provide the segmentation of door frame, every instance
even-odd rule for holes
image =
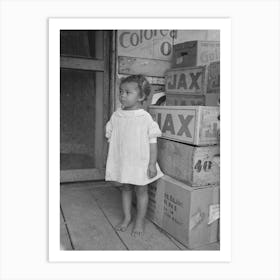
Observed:
[[[105,176],[105,167],[108,148],[108,144],[105,138],[105,125],[114,109],[114,103],[115,77],[114,77],[116,61],[116,46],[115,39],[116,41],[115,31],[103,30],[103,47],[101,50],[103,54],[103,59],[98,59],[60,56],[60,69],[88,70],[96,72],[96,80],[100,80],[96,84],[96,92],[99,91],[98,97],[102,94],[103,98],[96,98],[96,110],[95,115],[96,121],[94,123],[98,125],[93,128],[101,133],[95,133],[95,146],[102,143],[102,149],[98,149],[95,147],[94,151],[95,155],[95,159],[103,159],[95,163],[95,168],[83,169],[78,169],[60,170],[60,183],[75,182],[87,181],[104,180]],[[100,41],[97,40],[95,45],[97,53],[100,49]],[[102,72],[103,74],[103,81],[102,78]]]

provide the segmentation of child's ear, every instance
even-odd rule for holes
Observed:
[[[143,102],[145,100],[145,96],[144,96],[140,98],[138,98],[138,101]]]

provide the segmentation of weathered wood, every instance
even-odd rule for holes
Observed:
[[[109,53],[110,58],[109,60],[110,64],[109,67],[111,75],[109,75],[110,80],[109,87],[110,85],[109,96],[109,102],[110,106],[109,115],[110,117],[115,110],[115,101],[116,95],[115,95],[117,87],[117,58],[116,41],[117,31],[113,31],[111,34],[110,43],[110,55]]]
[[[104,179],[105,173],[105,168],[99,168],[101,169],[94,168],[92,169],[79,169],[65,170],[61,170],[60,173],[60,182],[66,183],[67,182],[83,181],[96,180],[100,180]]]
[[[148,208],[148,215],[153,221],[179,241],[189,248],[192,249],[198,248],[207,244],[213,243],[218,241],[219,213],[219,186],[213,186],[194,188],[182,183],[166,175],[149,185],[149,192],[154,194],[153,207]],[[151,210],[152,212],[149,216]]]
[[[97,204],[90,194],[89,190],[67,189],[62,187],[61,192],[61,205],[75,250],[125,250],[127,249],[113,229],[111,224],[110,224]]]
[[[205,105],[208,106],[220,106],[220,94],[218,93],[207,93],[205,96]]]
[[[93,108],[88,108],[87,112],[91,112],[89,119],[94,120],[95,126],[88,125],[87,128],[91,128],[95,130],[93,138],[86,141],[92,149],[90,152],[91,157],[89,161],[89,152],[85,153],[80,157],[80,161],[87,164],[88,169],[81,169],[77,164],[73,164],[74,166],[64,168],[60,174],[61,182],[65,182],[89,180],[97,180],[104,179],[105,171],[104,169],[106,162],[108,143],[104,141],[105,137],[103,130],[105,124],[108,119],[109,107],[110,102],[109,93],[109,55],[110,52],[109,47],[110,43],[109,40],[110,34],[114,32],[112,31],[97,30],[89,33],[94,33],[95,38],[89,38],[90,43],[89,47],[94,53],[93,55],[95,59],[90,58],[70,57],[60,56],[60,69],[67,68],[78,70],[91,70],[89,71],[73,71],[79,73],[91,73],[88,78],[93,86],[90,91],[91,95],[90,99],[95,107],[95,110],[90,110]],[[75,149],[83,148],[83,146],[80,142],[78,145],[74,144]],[[73,156],[71,162],[78,163]],[[84,87],[75,87],[79,89]],[[87,129],[87,131],[91,131],[91,129]],[[69,127],[74,127],[70,125]]]
[[[162,138],[158,138],[158,162],[164,174],[168,175],[191,186],[203,186],[217,184],[220,182],[220,168],[219,164],[220,153],[220,149],[217,145],[202,147],[197,147]]]
[[[168,61],[151,59],[139,58],[131,57],[119,56],[118,59],[118,73],[121,74],[142,74],[147,76],[164,77],[165,73],[171,66],[171,62]]]
[[[192,94],[190,95],[199,94],[197,95],[205,94],[206,90],[205,81],[205,75],[206,67],[202,66],[197,67],[174,68],[167,71],[165,76],[166,78],[166,93],[171,94],[175,93],[176,94],[180,93],[183,94]]]
[[[145,233],[143,238],[135,238],[131,236],[131,232],[133,227],[134,221],[128,227],[127,231],[123,232],[118,232],[119,235],[130,251],[131,250],[179,250],[178,246],[177,246],[164,234],[159,231],[153,223],[146,219],[145,222]],[[121,220],[123,216],[122,212],[121,199],[121,194],[116,188],[112,187],[107,187],[103,188],[96,188],[91,191],[92,195],[96,200],[97,204],[103,209],[104,213],[109,220],[112,225],[116,226]],[[133,211],[134,217],[135,215],[135,211]]]
[[[102,60],[97,60],[84,58],[66,57],[61,57],[60,60],[60,68],[73,69],[87,70],[98,71],[104,71],[104,61]]]
[[[72,245],[71,247],[71,242],[68,234],[64,220],[62,215],[60,212],[60,249],[63,250],[73,250]]]
[[[75,188],[80,190],[85,189],[90,189],[103,187],[112,186],[117,186],[117,183],[109,181],[99,180],[98,181],[76,182],[72,182],[60,184],[61,188],[65,189],[66,188]]]
[[[146,76],[146,78],[151,85],[161,85],[165,86],[165,78],[163,77],[156,77]],[[129,76],[129,74],[118,74],[117,76],[118,82],[117,80],[117,84],[119,84],[121,78],[124,78]]]
[[[174,56],[172,67],[189,67],[209,64],[211,62],[220,60],[220,41],[188,41],[179,44],[175,44],[173,48]]]
[[[176,35],[176,30],[118,30],[118,55],[123,56],[146,58],[166,60],[170,60],[172,56],[172,47],[174,38]]]
[[[200,246],[196,248],[195,249],[195,250],[206,251],[211,251],[220,250],[220,242],[215,242],[213,243],[208,244],[201,246]]]
[[[177,94],[171,93],[173,94],[166,94],[166,105],[169,106],[198,106],[205,105],[205,99],[206,99],[205,95],[193,95]]]
[[[104,60],[105,61],[104,65],[103,86],[103,121],[101,125],[103,130],[104,129],[106,124],[109,119],[110,115],[110,111],[111,107],[110,102],[111,104],[110,95],[110,76],[114,76],[110,74],[110,69],[111,65],[110,64],[111,60],[115,60],[112,53],[110,47],[112,43],[112,35],[113,31],[104,31],[103,47],[103,51],[105,55]],[[103,147],[102,156],[102,163],[99,165],[101,168],[106,167],[106,163],[108,150],[109,146],[107,141],[105,141],[105,134],[103,131],[102,136]],[[98,129],[96,126],[94,130]]]
[[[106,123],[107,117],[106,120],[103,114],[107,114],[107,108],[103,104],[107,101],[106,97],[109,93],[107,91],[105,95],[104,88],[104,81],[105,83],[104,76],[105,72],[96,72],[95,75],[96,88],[95,101],[95,110],[94,115],[95,123],[95,127],[93,128],[95,132],[94,137],[95,135],[95,146],[94,151],[95,167],[99,169],[104,168],[104,160],[103,156],[105,156],[105,149],[103,152],[104,144],[106,142],[105,137],[103,130]],[[106,112],[103,111],[105,110]]]
[[[201,106],[156,106],[152,105],[147,109],[155,121],[157,121],[162,132],[162,137],[168,139],[199,146],[203,146],[217,144],[219,143],[219,133],[220,129],[219,112],[219,107]]]

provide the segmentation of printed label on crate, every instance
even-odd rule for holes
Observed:
[[[220,91],[220,62],[218,61],[216,62],[212,62],[208,67],[207,88],[207,92],[210,93],[219,93]]]
[[[185,68],[170,70],[166,72],[166,93],[174,93],[195,94],[204,94],[205,92],[204,79],[205,81],[205,67],[196,67],[192,68]]]
[[[196,111],[189,109],[188,111],[184,110],[176,110],[176,112],[165,111],[157,112],[150,112],[153,118],[158,124],[164,136],[177,139],[186,140],[186,139],[192,142],[194,141],[195,125],[195,121]]]
[[[199,133],[201,139],[217,138],[218,134],[219,135],[220,128],[219,119],[218,121],[219,112],[217,111],[203,110],[203,114],[201,114],[201,119]]]
[[[204,42],[200,42],[200,52],[199,50],[200,55],[199,59],[200,63],[205,64],[214,61],[220,60],[220,46],[219,42],[212,42],[202,41]]]
[[[171,220],[178,225],[181,226],[184,224],[184,215],[182,215],[182,209],[184,209],[184,202],[180,200],[179,201],[179,197],[175,197],[171,194],[166,192],[164,194],[164,217]]]
[[[208,225],[212,223],[218,219],[220,218],[220,205],[218,204],[214,204],[209,206],[209,216]]]
[[[204,219],[205,217],[205,213],[203,213],[200,211],[199,211],[191,217],[190,222],[190,230],[192,230],[198,226]]]

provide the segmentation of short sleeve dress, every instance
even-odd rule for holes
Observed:
[[[153,119],[149,113],[143,109],[129,110],[124,110],[120,108],[112,114],[111,118],[106,124],[106,137],[109,143],[109,149],[106,164],[105,181],[115,181],[121,183],[126,183],[136,185],[145,185],[157,180],[164,175],[156,161],[157,176],[151,178],[148,177],[147,172],[150,155],[150,143],[156,143],[156,137],[163,135],[157,123]]]

